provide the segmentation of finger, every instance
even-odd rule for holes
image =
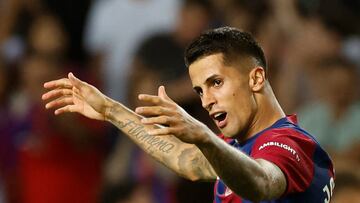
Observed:
[[[138,99],[141,101],[152,104],[153,105],[161,105],[162,103],[162,101],[160,97],[158,96],[146,94],[139,94]]]
[[[143,124],[157,124],[161,125],[168,126],[174,123],[174,119],[172,117],[166,116],[156,116],[158,117],[142,118],[141,121]]]
[[[174,114],[168,109],[160,106],[147,106],[145,107],[137,107],[135,110],[135,112],[143,116],[154,116],[165,115],[170,116]]]
[[[42,95],[42,99],[45,100],[46,100],[57,97],[61,96],[72,95],[72,90],[70,89],[66,89],[63,88],[59,89],[55,89],[45,93],[45,94]]]
[[[153,129],[148,131],[148,134],[154,136],[160,136],[173,134],[170,132],[172,132],[172,128],[166,127],[162,128]]]
[[[162,97],[163,99],[172,101],[172,100],[167,94],[164,86],[159,86],[158,91],[158,95],[161,99]]]
[[[78,88],[74,87],[72,88],[73,92],[77,95],[80,95],[80,90]]]
[[[77,110],[76,106],[74,105],[69,105],[65,106],[56,110],[54,113],[56,114],[54,115],[57,115],[68,112],[76,112]]]
[[[86,87],[86,83],[83,81],[79,79],[71,72],[68,75],[68,77],[72,85],[81,90],[85,85]]]
[[[46,109],[62,107],[67,105],[71,105],[74,104],[73,101],[73,97],[71,96],[64,96],[66,97],[61,97],[46,104],[45,107]]]
[[[63,88],[72,88],[72,85],[70,81],[68,81],[70,80],[66,78],[62,78],[60,79],[51,81],[44,83],[44,88],[48,89]]]

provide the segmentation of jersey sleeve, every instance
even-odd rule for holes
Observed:
[[[287,186],[284,195],[297,192],[303,192],[311,183],[314,173],[314,164],[312,158],[315,150],[316,144],[310,137],[306,136],[295,130],[291,129],[277,129],[268,132],[255,141],[250,156],[256,159],[263,159],[271,162],[278,166],[281,169],[285,176],[287,181]]]

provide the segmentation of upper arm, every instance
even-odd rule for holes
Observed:
[[[266,136],[264,136],[255,143],[251,155],[256,160],[262,159],[271,163],[279,169],[274,171],[281,171],[286,181],[286,185],[285,190],[282,195],[286,195],[286,194],[305,191],[311,183],[314,174],[314,164],[312,158],[315,149],[315,145],[311,138],[302,135],[298,135],[296,131],[294,130],[283,132],[282,133],[281,128],[278,132],[274,132]]]
[[[266,199],[272,199],[281,197],[284,193],[286,189],[286,178],[284,174],[278,166],[271,162],[263,159],[256,159],[256,161],[263,169],[266,175],[266,185],[265,183],[266,191]]]

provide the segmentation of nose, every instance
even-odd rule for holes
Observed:
[[[201,100],[202,104],[202,107],[208,111],[210,111],[215,103],[216,103],[216,99],[215,98],[212,94],[208,93],[206,93],[204,92]]]

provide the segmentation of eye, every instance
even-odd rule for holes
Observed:
[[[195,93],[199,95],[201,97],[203,94],[202,89],[200,88],[194,88]]]
[[[223,81],[219,79],[214,79],[213,84],[214,87],[220,87],[223,83]]]

